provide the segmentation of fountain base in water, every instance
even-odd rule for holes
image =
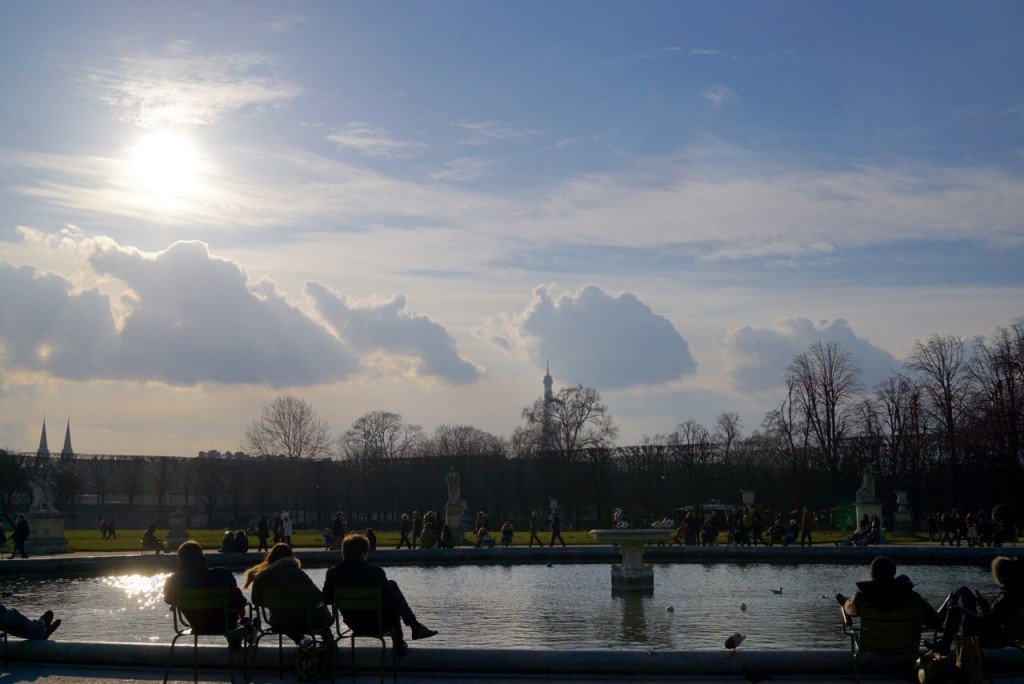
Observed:
[[[661,529],[642,529],[638,530],[620,529],[606,529],[604,530],[591,530],[591,534],[597,541],[617,543],[623,558],[623,563],[611,565],[612,591],[648,591],[653,589],[654,583],[653,566],[643,563],[643,550],[647,543],[667,541],[670,531]]]

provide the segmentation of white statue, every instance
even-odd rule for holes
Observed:
[[[870,464],[863,470],[863,476],[861,488],[857,490],[855,497],[856,503],[877,503],[877,497],[875,487],[875,476]]]
[[[50,490],[50,483],[42,477],[38,476],[34,476],[28,483],[32,492],[32,500],[30,506],[30,510],[54,510],[54,507]]]
[[[453,469],[446,474],[445,479],[448,491],[448,503],[455,503],[461,501],[461,481],[459,473]]]

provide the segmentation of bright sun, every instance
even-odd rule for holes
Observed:
[[[130,161],[131,176],[141,191],[154,196],[166,199],[184,199],[195,194],[198,189],[198,179],[201,169],[201,160],[197,149],[193,142],[185,135],[173,132],[153,132],[142,136],[130,151]]]

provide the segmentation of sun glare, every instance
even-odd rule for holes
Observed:
[[[155,197],[173,200],[185,199],[195,194],[198,188],[198,179],[201,168],[201,159],[195,144],[185,135],[172,132],[156,132],[147,134],[140,138],[130,152],[130,166],[132,179],[140,190]]]

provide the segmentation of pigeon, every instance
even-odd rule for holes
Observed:
[[[745,663],[742,667],[742,671],[745,679],[753,684],[758,684],[759,682],[770,681],[774,681],[774,677],[769,673],[752,670]]]
[[[674,607],[672,606],[668,606],[665,610],[669,613],[674,613]]]
[[[746,612],[747,610],[747,606],[745,603],[741,603],[739,607],[742,612]]]
[[[553,563],[548,563],[546,566],[546,567],[551,568],[553,567]]]
[[[730,650],[735,652],[736,647],[737,649],[746,637],[742,634],[737,632],[733,634],[725,640],[725,647]]]
[[[783,589],[781,586],[778,590],[774,589],[770,589],[771,592],[776,595],[780,595],[783,593]]]

